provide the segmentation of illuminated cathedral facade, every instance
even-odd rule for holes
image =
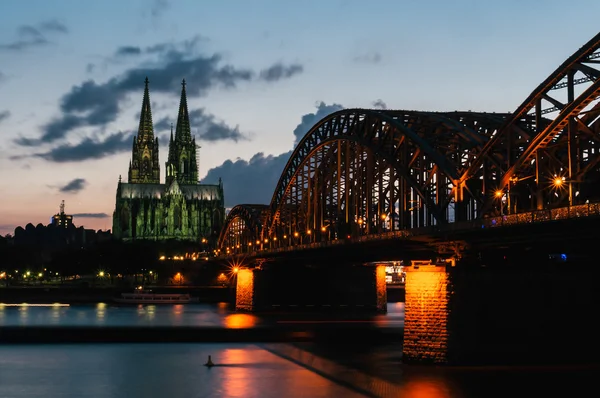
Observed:
[[[185,80],[183,80],[178,116],[174,136],[172,126],[168,149],[165,183],[160,183],[159,147],[158,138],[154,137],[149,91],[149,81],[146,79],[138,132],[134,138],[127,182],[122,182],[120,175],[116,195],[116,204],[113,216],[113,237],[122,240],[180,240],[210,243],[216,240],[225,219],[224,198],[222,182],[212,185],[199,183],[196,139],[191,133],[186,94]]]

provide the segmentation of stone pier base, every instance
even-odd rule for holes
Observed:
[[[405,291],[405,319],[403,357],[404,363],[427,363],[457,365],[575,364],[600,363],[600,329],[596,325],[597,312],[600,307],[599,270],[594,266],[539,266],[523,264],[516,267],[463,267],[431,266],[407,267]]]

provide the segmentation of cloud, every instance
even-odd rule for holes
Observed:
[[[153,0],[152,4],[150,7],[150,11],[151,15],[153,18],[157,18],[161,16],[170,8],[170,3],[166,0]]]
[[[322,119],[330,114],[340,110],[344,109],[342,105],[337,104],[327,105],[322,101],[316,105],[317,109],[316,113],[311,113],[304,115],[301,119],[301,123],[294,129],[293,133],[295,137],[294,148],[299,142],[314,125]]]
[[[76,193],[80,191],[84,188],[87,183],[85,179],[81,178],[76,178],[69,182],[65,185],[61,187],[58,188],[59,192],[64,193]]]
[[[142,51],[143,50],[139,47],[135,46],[123,46],[118,48],[115,52],[115,56],[117,57],[126,56],[132,56],[141,55]]]
[[[5,120],[9,118],[11,114],[11,112],[7,110],[3,111],[0,111],[0,123]]]
[[[44,153],[37,153],[33,155],[51,162],[61,163],[70,162],[78,162],[95,159],[99,159],[104,157],[123,152],[131,151],[133,137],[134,133],[117,132],[101,139],[85,138],[79,143],[74,145],[67,143],[56,147]],[[10,159],[17,160],[23,158],[23,156],[14,156]]]
[[[383,101],[384,100],[378,99],[372,103],[372,105],[374,108],[378,108],[384,110],[388,109],[387,108],[387,104]]]
[[[62,23],[56,20],[46,20],[48,21],[44,21],[39,24],[39,29],[43,32],[53,32],[66,34],[69,32],[67,27]]]
[[[285,78],[289,78],[295,75],[303,72],[303,66],[299,64],[293,64],[286,66],[280,63],[277,63],[268,68],[261,71],[260,74],[260,78],[265,81],[270,82],[274,82]]]
[[[42,135],[36,139],[20,137],[14,141],[20,146],[35,146],[54,142],[66,137],[68,133],[76,129],[86,127],[104,127],[117,119],[122,105],[131,93],[141,93],[144,78],[149,77],[151,92],[179,95],[180,80],[185,77],[188,82],[187,89],[188,96],[193,97],[206,96],[210,90],[220,87],[234,89],[242,82],[249,82],[256,79],[256,73],[250,69],[240,68],[224,63],[220,54],[206,55],[196,55],[194,50],[201,38],[197,36],[180,43],[161,43],[143,49],[145,53],[158,55],[159,61],[155,63],[144,62],[140,66],[129,69],[104,83],[98,83],[91,79],[73,87],[60,100],[61,115],[42,126]],[[273,82],[280,79],[290,77],[301,72],[303,68],[299,65],[285,66],[281,64],[276,64],[262,71],[262,80]],[[211,119],[204,134],[206,140],[220,139],[225,133],[229,134],[228,138],[236,140],[243,138],[239,132]],[[203,120],[210,119],[211,115],[205,114]]]
[[[73,217],[84,218],[106,218],[110,217],[108,214],[104,213],[77,213],[73,214]]]
[[[273,192],[281,174],[292,152],[292,151],[275,156],[272,155],[266,156],[262,153],[257,153],[248,161],[240,159],[226,161],[221,165],[209,170],[203,182],[214,183],[218,182],[218,178],[222,178],[225,195],[225,206],[230,207],[243,203],[262,204],[266,204],[270,203]]]
[[[221,177],[225,194],[226,206],[231,207],[235,205],[244,203],[261,204],[269,204],[278,181],[292,153],[290,151],[277,155],[270,155],[266,156],[261,152],[255,154],[248,161],[240,159],[228,160],[216,167],[209,170],[202,182],[209,183],[217,183]],[[316,112],[307,114],[301,117],[301,122],[293,131],[295,138],[295,144],[320,120],[326,116],[344,108],[338,104],[327,105],[323,102],[318,102]]]
[[[192,134],[200,141],[206,141],[211,142],[229,140],[236,142],[250,139],[245,135],[239,131],[239,126],[232,127],[227,125],[224,121],[216,120],[215,116],[207,112],[204,108],[189,111],[190,124],[192,127]],[[156,131],[170,131],[172,121],[167,117],[159,120],[154,126]]]
[[[354,57],[354,61],[360,63],[377,64],[381,62],[382,58],[381,54],[378,52],[370,52]]]
[[[46,20],[48,21],[43,21],[36,25],[22,25],[17,28],[17,38],[15,41],[3,44],[0,44],[0,50],[21,51],[33,47],[43,46],[51,43],[47,36],[56,33],[64,34],[68,33],[68,28],[62,23],[56,20]]]

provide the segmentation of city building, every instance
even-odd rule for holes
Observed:
[[[128,181],[124,182],[119,178],[116,195],[116,204],[113,216],[113,237],[122,240],[168,240],[173,239],[209,243],[216,240],[225,218],[223,186],[221,181],[217,184],[200,184],[198,178],[197,145],[191,131],[187,102],[185,80],[183,80],[178,116],[174,136],[172,127],[168,149],[165,183],[160,183],[159,148],[158,138],[154,134],[149,93],[149,82],[146,78],[138,132],[133,141],[132,156],[129,166]]]
[[[68,228],[73,225],[73,216],[65,214],[65,203],[63,199],[60,205],[59,212],[51,217],[51,226],[57,227]]]

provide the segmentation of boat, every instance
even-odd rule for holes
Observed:
[[[121,293],[121,297],[114,298],[114,301],[118,303],[139,304],[184,304],[196,301],[187,293],[154,293],[150,290],[145,290],[141,287],[137,287],[135,292],[131,293]]]

